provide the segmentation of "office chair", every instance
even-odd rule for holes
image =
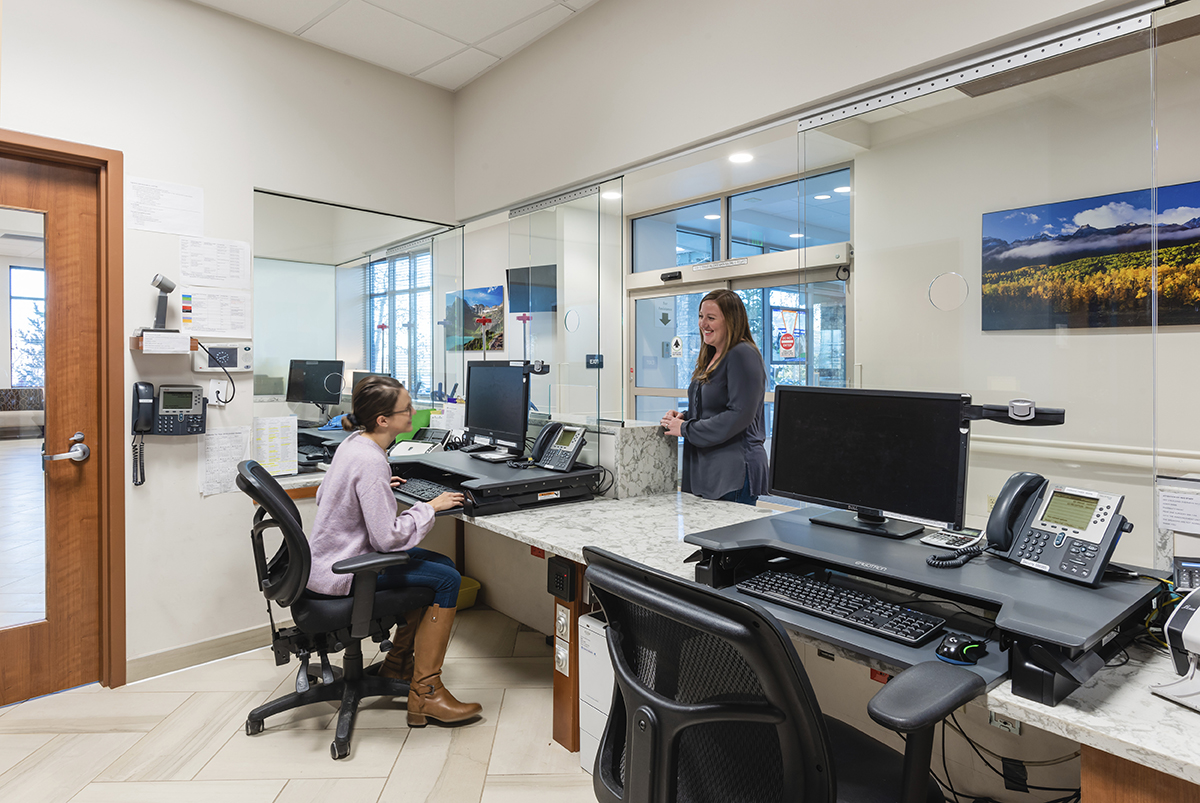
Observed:
[[[984,690],[983,679],[967,670],[937,661],[919,664],[895,677],[874,696],[867,710],[874,720],[907,736],[904,756],[837,719],[822,715],[804,669],[788,636],[764,609],[705,586],[673,577],[596,548],[586,547],[587,579],[608,620],[608,643],[616,680],[609,719],[599,746],[593,774],[594,790],[599,803],[651,803],[749,801],[875,803],[940,803],[945,800],[929,770],[935,724]]]
[[[311,564],[311,555],[297,507],[276,480],[257,461],[247,460],[238,464],[237,486],[261,506],[254,516],[251,538],[259,584],[267,602],[277,666],[286,665],[294,653],[302,663],[296,678],[296,691],[253,709],[246,720],[246,733],[251,736],[263,732],[265,718],[298,707],[322,701],[341,701],[331,755],[336,760],[348,756],[354,719],[361,699],[374,696],[407,696],[409,683],[364,673],[361,641],[370,635],[386,651],[392,645],[386,640],[391,628],[406,611],[432,605],[434,590],[421,587],[376,591],[377,574],[387,567],[408,562],[408,553],[369,553],[333,564],[335,574],[354,574],[352,596],[328,597],[306,590]],[[268,561],[263,541],[264,531],[277,527],[283,538],[278,551]],[[278,629],[275,624],[270,602],[290,609],[295,626]],[[330,666],[328,654],[345,650],[341,671]],[[319,674],[310,671],[309,663],[311,654],[317,653],[321,666]]]

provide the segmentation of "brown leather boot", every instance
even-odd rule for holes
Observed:
[[[441,672],[457,608],[444,608],[434,605],[426,609],[416,633],[414,652],[415,668],[407,703],[407,724],[411,727],[424,727],[429,717],[445,724],[459,722],[479,716],[483,708],[478,703],[460,703],[441,683]]]
[[[405,612],[405,621],[398,624],[392,643],[392,647],[386,654],[385,658],[378,671],[379,676],[411,683],[414,667],[413,643],[424,609],[413,609]]]

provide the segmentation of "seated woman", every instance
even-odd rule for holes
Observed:
[[[410,727],[423,727],[429,717],[444,723],[459,722],[480,715],[480,704],[459,702],[441,683],[441,670],[453,624],[461,577],[448,557],[415,546],[432,530],[435,513],[462,504],[462,493],[443,493],[427,503],[419,503],[397,515],[397,502],[391,490],[404,480],[392,477],[385,450],[393,444],[398,434],[411,431],[413,407],[409,392],[392,377],[373,376],[363,380],[353,392],[352,412],[343,418],[343,427],[354,432],[340,444],[316,496],[318,509],[310,540],[312,560],[308,589],[321,594],[339,596],[351,594],[352,576],[332,574],[331,566],[338,561],[371,552],[409,552],[408,564],[389,567],[379,576],[377,589],[419,586],[435,589],[433,606],[408,612],[379,671],[382,676],[410,681],[406,718]]]

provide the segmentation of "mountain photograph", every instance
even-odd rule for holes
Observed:
[[[1151,325],[1155,257],[1157,261],[1158,323],[1165,325],[1200,324],[1200,181],[1158,188],[1155,204],[1150,189],[989,213],[982,217],[982,329],[987,331]]]
[[[501,285],[484,288],[476,288],[447,294],[446,307],[446,348],[451,351],[492,351],[504,349],[504,290]]]

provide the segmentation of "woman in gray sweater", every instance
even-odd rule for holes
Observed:
[[[668,436],[684,437],[682,490],[709,499],[727,500],[753,505],[767,489],[767,456],[764,447],[765,430],[763,406],[765,397],[766,377],[762,357],[752,337],[744,304],[735,292],[723,289],[710,292],[700,301],[699,326],[703,342],[689,388],[687,412],[669,411],[660,421]]]

